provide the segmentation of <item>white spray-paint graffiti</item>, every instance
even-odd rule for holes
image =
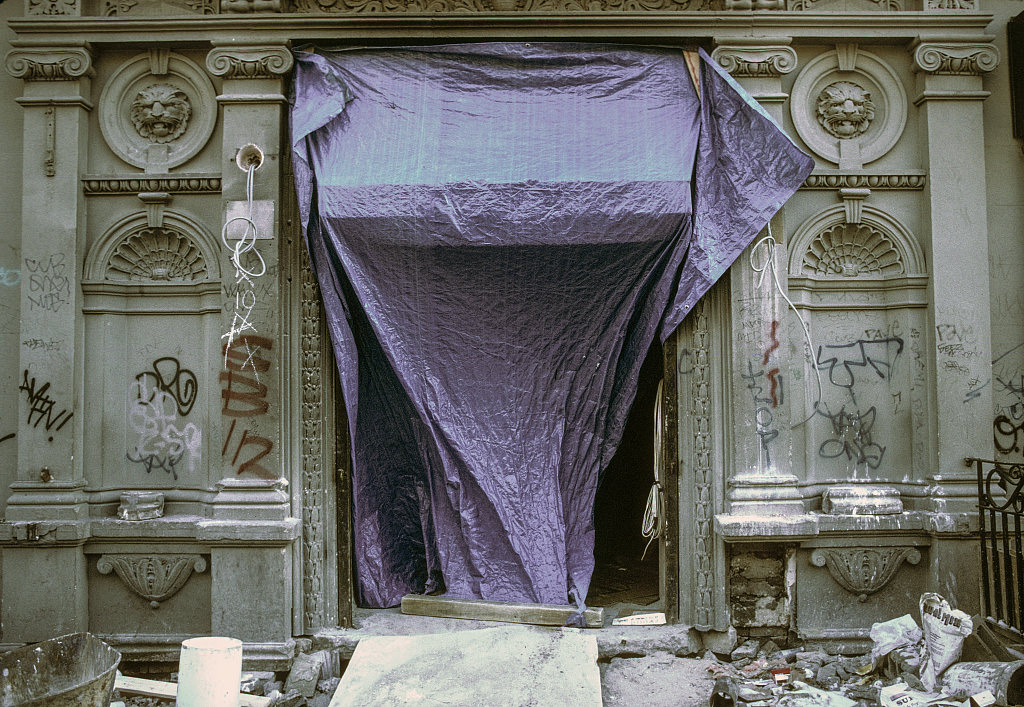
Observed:
[[[256,290],[253,280],[267,274],[267,264],[256,247],[258,236],[258,230],[253,218],[253,206],[254,172],[257,165],[251,164],[247,171],[246,193],[248,205],[248,216],[237,216],[227,220],[222,230],[222,242],[231,252],[230,260],[235,270],[234,309],[232,321],[228,332],[220,337],[226,340],[224,348],[225,367],[227,367],[228,355],[236,339],[246,333],[257,333],[252,317],[253,309],[257,306]],[[229,241],[228,230],[234,222],[242,222],[246,226],[240,238],[232,245]]]
[[[10,287],[14,287],[20,283],[21,275],[21,271],[18,269],[10,269],[0,265],[0,285]]]
[[[148,474],[155,469],[162,469],[178,480],[178,465],[185,459],[188,472],[193,472],[201,459],[202,431],[196,424],[178,419],[179,404],[173,395],[150,383],[146,377],[133,381],[129,388],[128,427],[137,434],[134,448],[128,451],[127,458],[131,462],[143,464]]]

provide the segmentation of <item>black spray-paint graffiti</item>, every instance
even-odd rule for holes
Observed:
[[[880,465],[885,452],[885,447],[873,442],[871,432],[878,412],[874,406],[863,412],[858,410],[848,411],[844,405],[835,415],[819,407],[815,413],[829,420],[831,427],[831,437],[823,442],[819,448],[819,456],[828,459],[834,459],[844,457],[856,466],[864,465],[872,469],[877,469]]]
[[[182,368],[180,362],[175,357],[163,357],[155,360],[152,365],[152,370],[146,371],[137,375],[135,379],[140,385],[139,392],[147,397],[147,402],[152,401],[152,397],[158,392],[163,392],[172,396],[176,402],[178,414],[182,416],[187,416],[195,403],[198,390],[198,382],[196,376],[191,370]]]
[[[886,448],[873,440],[872,431],[878,412],[876,405],[862,410],[857,403],[858,372],[868,374],[869,379],[886,381],[891,384],[904,348],[904,340],[898,336],[878,337],[883,330],[870,330],[869,335],[873,338],[859,339],[847,344],[819,346],[815,362],[818,370],[827,370],[827,378],[830,384],[845,391],[849,400],[834,414],[823,401],[814,414],[830,421],[827,436],[819,447],[819,457],[826,459],[846,459],[853,467],[853,474],[860,468],[878,469],[882,462]],[[889,393],[895,407],[899,406],[903,393],[889,389]],[[889,331],[899,331],[890,327]]]
[[[904,347],[904,339],[897,337],[870,340],[860,339],[848,344],[819,346],[815,363],[819,370],[828,370],[828,380],[832,385],[847,389],[854,401],[855,369],[872,370],[880,379],[891,380]]]
[[[16,437],[15,433],[9,433],[9,434],[1,436],[0,437],[0,443],[2,443],[10,439],[12,439]]]
[[[37,429],[40,423],[44,423],[44,429],[48,432],[59,432],[66,424],[74,414],[64,409],[55,414],[56,401],[48,394],[51,384],[47,383],[37,388],[36,377],[29,379],[29,373],[27,369],[23,371],[23,381],[18,390],[26,393],[30,408],[27,417],[27,424]],[[54,437],[50,436],[47,441],[52,442]]]
[[[995,447],[999,453],[1006,454],[1021,451],[1021,438],[1024,433],[1024,421],[1016,423],[1005,415],[1001,414],[994,418],[993,425],[993,434]]]
[[[26,258],[24,271],[28,273],[28,297],[31,310],[39,309],[56,313],[66,304],[70,302],[70,280],[68,276],[68,268],[65,262],[66,256],[62,253],[56,253],[43,260]]]

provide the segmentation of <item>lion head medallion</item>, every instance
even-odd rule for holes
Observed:
[[[155,143],[169,143],[181,136],[185,131],[192,113],[192,106],[186,93],[174,85],[164,83],[150,85],[140,91],[132,102],[130,108],[130,118],[137,131],[142,137]]]
[[[826,86],[819,95],[817,101],[817,121],[830,134],[839,139],[850,139],[860,136],[867,131],[875,115],[875,107],[869,92],[857,84],[846,81],[839,81]]]

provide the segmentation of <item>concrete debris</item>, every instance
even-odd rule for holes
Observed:
[[[251,671],[242,673],[240,684],[240,692],[256,695],[265,696],[268,691],[266,686],[272,682],[278,686],[271,689],[280,689],[280,683],[275,683],[274,682],[276,678],[275,673],[268,671]]]
[[[340,681],[340,677],[329,677],[331,678],[326,678],[318,682],[317,687],[317,692],[332,695],[334,694]]]
[[[718,660],[709,650],[705,655],[709,674],[717,680],[709,698],[710,707],[816,707],[973,707],[991,702],[996,705],[1024,704],[1024,662],[957,662],[937,673],[941,682],[934,690],[928,690],[922,677],[929,665],[929,650],[935,642],[935,656],[948,658],[956,654],[955,650],[928,639],[929,626],[923,632],[910,615],[873,625],[870,635],[873,640],[872,650],[864,655],[842,655],[849,651],[845,645],[834,654],[818,649],[807,650],[797,646],[781,649],[771,641],[746,640],[731,653],[731,661]],[[927,606],[926,617],[939,619],[943,630],[961,641],[970,624],[992,633],[988,622],[954,613],[945,601],[926,595],[935,606]],[[987,654],[1004,649],[987,635],[981,637]],[[1002,643],[1021,640],[1017,635],[1002,638]]]
[[[749,639],[733,650],[730,656],[733,661],[748,659],[752,660],[757,657],[760,646],[760,642],[755,639]]]
[[[317,684],[322,677],[321,673],[327,658],[327,651],[318,651],[311,654],[298,654],[293,661],[291,670],[285,683],[285,693],[295,690],[304,697],[309,698],[315,694]]]

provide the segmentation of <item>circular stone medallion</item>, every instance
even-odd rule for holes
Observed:
[[[164,172],[191,159],[204,147],[214,130],[217,114],[216,94],[211,81],[199,67],[183,56],[170,53],[166,74],[152,75],[149,54],[135,57],[120,67],[111,77],[102,91],[99,108],[100,129],[109,147],[121,159],[148,172]]]
[[[863,164],[879,159],[896,144],[906,126],[907,98],[903,87],[894,71],[873,54],[858,50],[851,70],[841,70],[837,51],[828,52],[810,61],[794,82],[790,104],[791,116],[797,132],[808,148],[821,157],[834,163],[840,162],[840,146],[842,142],[856,143],[859,148],[859,162]]]

